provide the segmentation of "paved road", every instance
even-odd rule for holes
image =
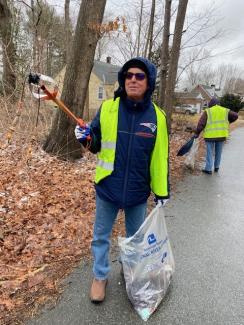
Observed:
[[[243,197],[244,189],[244,151],[243,146],[244,128],[239,128],[232,133],[231,138],[224,147],[222,166],[219,174],[209,175],[202,174],[197,176],[190,175],[178,186],[178,190],[166,209],[168,230],[176,264],[176,270],[170,290],[158,309],[148,320],[147,324],[159,325],[244,325],[244,201]],[[90,324],[129,325],[145,324],[134,311],[126,296],[125,288],[120,276],[118,261],[112,263],[113,268],[108,287],[106,301],[101,305],[96,306],[89,302],[88,295],[91,278],[89,262],[84,262],[66,280],[66,289],[57,306],[51,310],[44,310],[39,317],[27,323],[29,325],[86,325]]]

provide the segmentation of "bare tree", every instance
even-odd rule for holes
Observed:
[[[115,38],[119,37],[121,26],[121,18],[117,17],[112,21],[111,22],[111,17],[113,17],[113,13],[111,12],[106,12],[106,15],[104,15],[103,24],[103,32],[101,32],[101,36],[97,44],[95,56],[95,59],[99,61],[102,59],[102,56],[105,56],[108,51],[109,51],[108,46],[112,38],[117,37]],[[109,26],[111,30],[107,30],[109,29]],[[111,54],[108,55],[111,56]],[[114,32],[114,37],[113,35]]]
[[[139,56],[140,50],[141,33],[142,20],[143,12],[143,0],[141,0],[140,14],[139,19],[138,33],[137,46],[137,56]]]
[[[120,63],[122,63],[133,57],[137,55],[137,50],[138,48],[136,43],[133,37],[133,32],[128,26],[128,30],[126,34],[122,39],[122,37],[116,38],[113,40],[114,44],[118,49],[120,54],[122,57],[122,59]]]
[[[191,15],[187,21],[184,31],[184,39],[181,46],[181,55],[179,61],[177,78],[176,83],[178,83],[181,77],[187,76],[187,79],[185,83],[188,87],[191,87],[202,81],[202,77],[205,67],[209,71],[209,65],[212,58],[218,55],[209,49],[207,49],[208,44],[212,43],[223,36],[225,32],[225,30],[217,28],[216,22],[222,19],[217,12],[218,12],[216,5],[212,3],[202,11],[191,12]],[[206,76],[211,77],[208,72]],[[210,83],[217,83],[212,80]]]
[[[166,0],[165,3],[164,25],[163,36],[163,41],[161,49],[160,58],[161,58],[160,75],[159,96],[159,105],[164,108],[165,97],[165,93],[167,77],[168,68],[169,60],[169,44],[170,30],[171,10],[171,5],[172,1],[170,0]]]
[[[133,57],[138,56],[150,57],[151,60],[154,55],[154,49],[159,45],[162,32],[162,1],[151,0],[144,1],[140,0],[136,0],[132,2],[128,2],[128,6],[125,10],[124,16],[126,17],[126,32],[122,33],[119,35],[113,35],[109,39],[108,50],[112,50],[112,54],[109,53],[115,63],[121,64]]]
[[[70,59],[67,64],[62,95],[61,99],[73,112],[75,114],[82,117],[84,109],[85,100],[91,71],[93,66],[95,52],[97,43],[100,36],[100,27],[102,22],[106,1],[107,0],[83,0],[81,4],[70,55]],[[80,146],[74,136],[74,125],[60,110],[58,112],[51,131],[44,145],[44,149],[48,152],[54,153],[63,158],[78,158],[81,154]]]
[[[70,0],[65,0],[65,9],[64,13],[65,21],[65,60],[66,64],[70,55],[69,54],[71,46],[72,38],[72,26],[71,24],[69,11],[70,5]]]
[[[212,84],[221,89],[223,93],[229,93],[236,92],[236,86],[240,77],[241,77],[241,73],[240,69],[236,66],[231,64],[221,64],[215,67],[209,63],[209,59],[208,61],[205,60],[212,56],[206,51],[205,58],[201,59],[200,58],[194,61],[191,65],[187,71],[188,80],[187,81],[190,87],[194,86],[198,84],[203,84],[209,86]]]
[[[179,3],[175,25],[173,41],[170,58],[169,65],[168,75],[165,93],[165,102],[164,107],[166,111],[169,129],[170,129],[171,123],[172,110],[173,106],[174,91],[176,79],[177,74],[178,62],[180,54],[180,48],[181,44],[182,34],[185,18],[187,8],[188,0],[181,0]]]
[[[13,25],[12,15],[9,4],[7,0],[0,0],[0,30],[1,44],[3,49],[2,53],[3,57],[3,75],[2,79],[3,83],[3,89],[6,95],[8,96],[13,94],[16,87],[16,77],[15,73],[16,55],[16,47],[14,42],[12,33]]]
[[[31,12],[31,21],[33,36],[33,40],[32,47],[33,45],[32,55],[33,63],[32,61],[32,66],[35,71],[40,71],[41,73],[40,60],[40,56],[41,56],[38,43],[38,33],[39,25],[42,14],[42,7],[39,0],[37,0],[36,5],[36,7],[34,1],[35,0],[31,0],[31,4],[29,8],[30,8]]]
[[[236,94],[240,94],[243,95],[244,93],[244,79],[240,78],[237,78],[235,83],[235,87],[234,91]]]
[[[227,64],[229,65],[225,65],[225,74],[223,77],[224,81],[223,90],[224,93],[234,93],[237,87],[237,82],[239,79],[241,75],[241,72],[239,68],[238,67],[231,64]]]
[[[152,0],[151,10],[149,26],[148,33],[147,41],[146,42],[144,56],[148,58],[150,60],[152,56],[153,38],[154,23],[155,9],[156,5],[155,0]]]
[[[67,27],[66,29],[64,18],[58,15],[53,7],[43,0],[36,0],[38,1],[31,0],[30,5],[24,1],[20,2],[23,4],[26,11],[26,21],[23,25],[26,32],[32,36],[31,43],[32,48],[31,59],[31,67],[33,71],[37,71],[44,74],[55,74],[63,67],[65,59],[65,36],[67,32]]]
[[[99,61],[101,60],[103,55],[106,54],[109,41],[109,35],[108,37],[104,36],[105,37],[102,37],[99,41],[97,45],[95,57],[95,59]]]
[[[206,84],[206,80],[204,80],[203,73],[208,71],[209,70],[209,66],[208,62],[211,57],[211,53],[208,50],[200,48],[193,48],[192,51],[188,52],[188,57],[187,62],[184,66],[180,66],[181,71],[179,71],[177,79],[179,79],[184,72],[186,73],[187,77],[186,83],[187,87],[191,87],[190,88],[199,83],[203,83]],[[209,78],[209,73],[206,73],[207,78]],[[213,80],[209,82],[213,83]]]

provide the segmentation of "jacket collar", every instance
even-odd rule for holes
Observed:
[[[138,111],[143,111],[147,109],[150,105],[152,100],[148,99],[140,101],[134,101],[126,97],[122,97],[121,100],[123,104],[124,107],[128,110],[133,112]]]

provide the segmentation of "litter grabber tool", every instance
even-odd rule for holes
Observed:
[[[82,128],[86,128],[86,124],[84,120],[75,116],[70,110],[61,100],[57,98],[58,90],[58,88],[55,82],[51,77],[44,75],[40,74],[36,74],[30,73],[29,76],[29,84],[32,94],[36,99],[43,100],[51,100],[56,103],[61,110],[70,118],[77,124]],[[53,92],[52,92],[45,86],[44,82],[54,85],[53,88]],[[89,136],[88,134],[87,139],[87,140],[91,140],[90,134]]]

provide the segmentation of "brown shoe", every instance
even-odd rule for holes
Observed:
[[[98,303],[102,302],[105,298],[105,294],[107,282],[107,278],[106,280],[99,280],[94,278],[91,286],[90,293],[90,300],[94,303]]]

